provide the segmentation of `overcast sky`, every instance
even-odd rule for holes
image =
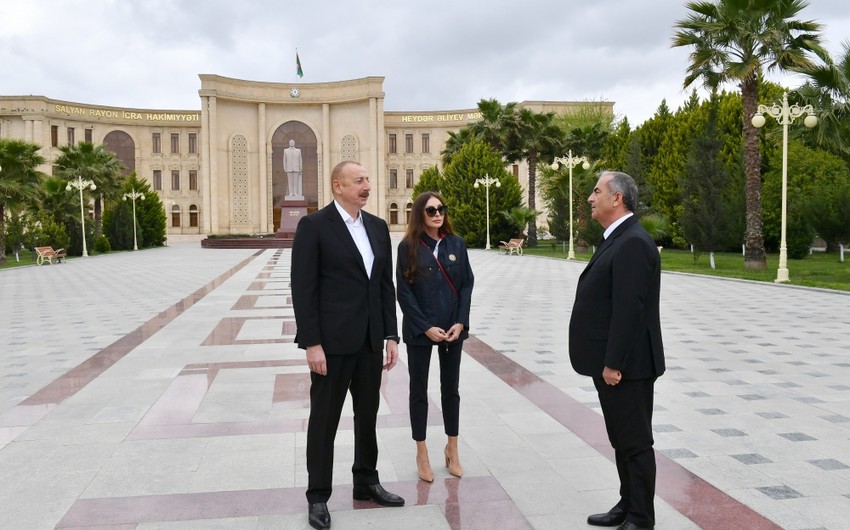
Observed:
[[[401,0],[0,0],[0,95],[37,95],[78,103],[150,109],[200,109],[198,74],[205,73],[249,80],[287,83],[336,81],[372,76],[384,76],[385,111],[424,111],[474,108],[481,98],[495,98],[502,102],[530,100],[615,101],[615,112],[635,126],[650,117],[663,99],[675,110],[690,93],[682,89],[689,50],[670,47],[674,23],[688,14],[683,0]],[[846,0],[813,0],[799,18],[821,21],[827,47],[835,57],[850,34],[850,11]],[[305,77],[296,77],[295,50],[299,52]],[[791,88],[801,84],[801,79],[772,77]]]

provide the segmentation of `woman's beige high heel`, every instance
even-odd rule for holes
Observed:
[[[417,453],[416,460],[419,478],[424,481],[430,483],[434,481],[434,474],[430,465],[427,447],[424,442],[417,442]]]
[[[457,453],[456,436],[453,444],[451,438],[449,443],[446,447],[444,452],[445,456],[445,464],[450,474],[459,478],[463,476],[463,470]]]

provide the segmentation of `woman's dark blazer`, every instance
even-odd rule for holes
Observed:
[[[438,251],[445,270],[457,291],[457,296],[440,270],[432,251],[421,243],[417,244],[417,275],[412,285],[408,283],[404,275],[408,265],[409,254],[407,241],[403,240],[399,245],[396,270],[397,298],[403,314],[402,337],[405,343],[416,345],[435,345],[424,333],[434,325],[446,330],[456,323],[462,324],[464,329],[458,340],[468,338],[470,308],[474,277],[469,261],[467,250],[464,240],[457,235],[449,234],[440,242]]]

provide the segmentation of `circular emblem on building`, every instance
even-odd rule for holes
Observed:
[[[290,91],[290,96],[294,98],[296,98],[300,96],[300,90],[297,88],[293,87]]]

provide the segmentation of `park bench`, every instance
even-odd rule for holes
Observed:
[[[34,249],[37,255],[36,262],[39,266],[46,262],[53,264],[55,259],[56,263],[61,263],[66,256],[65,249],[54,250],[51,246],[41,246]]]
[[[500,241],[499,248],[509,255],[516,253],[518,255],[522,255],[523,252],[522,249],[524,242],[524,238],[515,238],[507,242],[503,241]]]

